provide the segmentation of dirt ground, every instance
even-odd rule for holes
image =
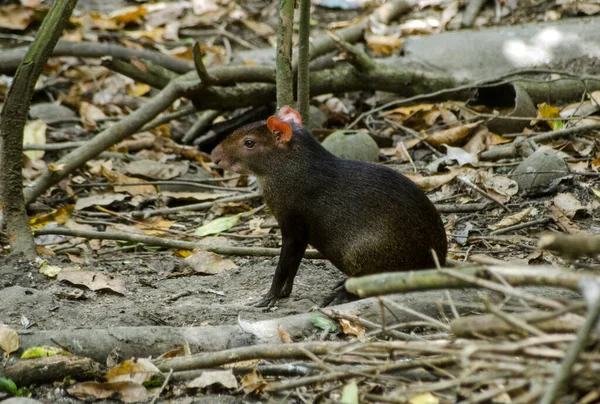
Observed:
[[[231,325],[236,323],[239,314],[249,321],[284,316],[308,311],[322,300],[344,276],[330,264],[323,261],[303,261],[291,297],[280,301],[276,307],[268,310],[251,307],[250,303],[259,299],[268,290],[278,258],[254,258],[232,257],[239,269],[227,270],[215,275],[203,276],[187,273],[181,276],[170,277],[173,270],[184,266],[181,258],[173,257],[171,253],[141,253],[129,252],[95,261],[82,266],[82,270],[99,271],[125,279],[126,291],[124,296],[108,291],[96,291],[84,290],[42,275],[35,266],[16,258],[0,258],[0,301],[3,308],[0,314],[0,322],[15,329],[32,328],[43,330],[71,328],[105,328],[119,326],[149,326],[153,325],[174,326]],[[52,263],[58,265],[73,265],[57,257]]]

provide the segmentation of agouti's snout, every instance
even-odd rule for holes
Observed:
[[[222,168],[227,168],[222,166],[223,158],[223,153],[221,145],[219,145],[215,148],[214,148],[211,154],[211,159],[213,163]]]

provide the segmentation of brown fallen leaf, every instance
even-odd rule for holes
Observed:
[[[101,109],[90,103],[82,100],[79,109],[79,113],[87,130],[94,130],[97,126],[97,121],[107,117]]]
[[[255,393],[256,394],[260,393],[266,386],[267,384],[261,374],[256,369],[244,376],[241,380],[242,388],[245,394]]]
[[[125,294],[125,283],[124,279],[94,271],[70,271],[62,270],[57,276],[57,280],[64,281],[77,285],[84,286],[93,291],[108,289],[120,294]]]
[[[449,173],[447,174],[437,175],[425,177],[417,175],[405,174],[405,176],[412,180],[419,188],[425,191],[430,191],[437,187],[448,183],[454,179],[457,175],[457,173]]]
[[[581,230],[578,226],[571,222],[569,218],[556,206],[552,205],[550,208],[551,210],[551,214],[552,218],[557,225],[565,232],[569,234],[576,234],[581,232]]]
[[[155,195],[157,191],[154,185],[146,184],[146,181],[135,177],[131,177],[116,171],[106,169],[103,166],[101,170],[102,175],[112,183],[138,183],[141,185],[130,185],[126,186],[118,185],[114,185],[114,191],[120,193],[125,192],[133,196],[139,195],[146,196]]]
[[[487,227],[493,230],[504,228],[515,225],[522,221],[532,212],[533,208],[529,207],[515,214],[507,216],[495,224],[490,225]]]
[[[553,200],[554,205],[560,209],[569,219],[572,219],[578,211],[582,211],[586,209],[576,197],[571,193],[558,193]]]
[[[67,392],[71,395],[81,400],[87,400],[91,397],[97,399],[103,399],[116,398],[115,395],[122,401],[126,403],[145,402],[148,400],[148,394],[146,388],[139,384],[128,382],[99,383],[97,382],[84,382],[82,383],[78,383],[71,387],[67,388]]]
[[[238,384],[237,380],[233,374],[232,368],[226,370],[208,371],[204,371],[201,376],[189,382],[186,386],[188,388],[202,388],[213,385],[219,384],[228,389],[238,389]]]
[[[112,368],[103,376],[107,382],[130,382],[140,384],[150,380],[153,376],[161,373],[159,369],[148,359],[144,358],[133,359],[127,360]]]
[[[91,206],[98,205],[103,206],[107,206],[117,201],[122,201],[130,197],[127,194],[119,193],[106,192],[101,194],[96,194],[81,198],[78,199],[75,205],[75,210],[82,210]]]
[[[394,35],[367,35],[366,40],[367,46],[371,49],[373,53],[383,55],[389,55],[400,49],[402,45],[402,40],[398,36]]]
[[[35,14],[35,10],[15,4],[0,7],[0,28],[12,30],[17,30],[21,31],[26,29],[34,20]]]
[[[357,322],[355,322],[345,319],[340,319],[339,322],[342,328],[343,333],[346,335],[351,335],[356,337],[360,339],[364,338],[366,331],[364,326]]]
[[[217,254],[203,250],[194,250],[193,254],[186,258],[185,262],[198,273],[206,275],[213,275],[224,271],[238,268],[238,266],[230,260],[224,258]]]
[[[285,344],[290,343],[294,342],[293,341],[289,333],[280,325],[277,328],[278,332],[281,342]]]
[[[458,144],[472,133],[474,129],[480,125],[482,121],[478,121],[468,124],[462,125],[445,130],[434,133],[426,137],[425,140],[429,143],[435,146],[440,146],[443,144],[447,144],[453,146]]]

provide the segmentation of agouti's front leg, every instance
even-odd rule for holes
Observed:
[[[275,272],[270,290],[257,302],[252,306],[259,307],[270,307],[274,305],[278,298],[289,296],[292,290],[293,282],[298,270],[300,262],[308,244],[308,236],[304,226],[296,220],[289,220],[285,223],[280,224],[282,235],[282,247],[278,264]]]

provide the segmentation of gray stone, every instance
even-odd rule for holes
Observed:
[[[374,140],[366,132],[354,132],[336,131],[327,137],[322,144],[326,149],[338,157],[343,159],[374,162],[377,162],[379,158],[379,148]]]
[[[545,147],[541,147],[527,158],[523,160],[511,174],[511,178],[518,183],[520,192],[528,194],[551,192],[560,181],[562,179],[570,175],[570,171],[568,166],[564,160],[553,150]]]

